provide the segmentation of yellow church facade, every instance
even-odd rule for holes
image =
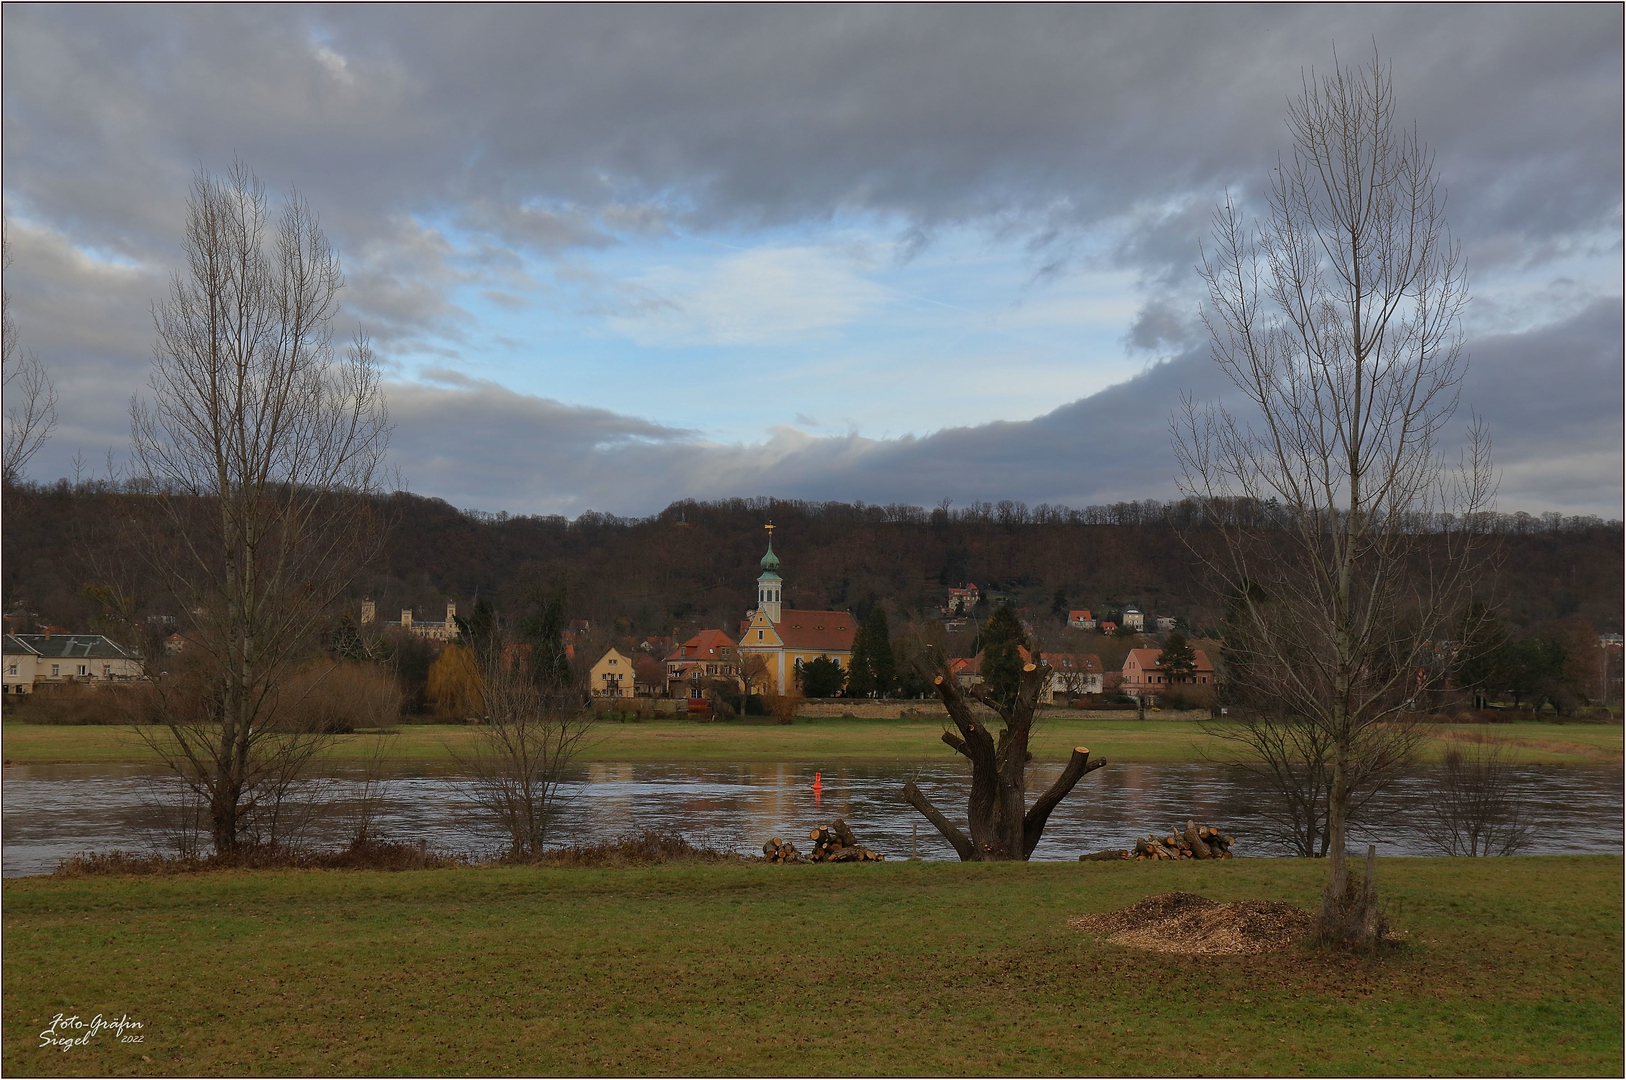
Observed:
[[[844,671],[848,670],[858,623],[849,612],[785,608],[782,601],[783,582],[779,574],[780,563],[772,549],[772,528],[770,524],[768,551],[761,561],[756,608],[747,613],[738,647],[744,676],[750,681],[747,692],[785,694],[797,688],[799,667],[820,658],[836,661]],[[761,658],[754,664],[751,657]]]

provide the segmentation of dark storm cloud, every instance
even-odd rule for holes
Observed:
[[[170,243],[180,180],[196,165],[242,152],[274,183],[300,182],[345,229],[378,229],[392,210],[458,205],[519,242],[591,242],[596,233],[569,211],[666,199],[692,220],[793,220],[847,206],[896,212],[917,223],[1031,213],[1036,230],[1123,213],[1131,206],[1254,181],[1282,143],[1281,109],[1304,67],[1377,47],[1395,63],[1398,97],[1441,151],[1459,230],[1544,239],[1596,226],[1619,206],[1619,157],[1607,133],[1619,129],[1620,9],[1603,6],[1474,8],[996,7],[461,7],[215,8],[9,7],[6,12],[7,189],[55,218],[94,221],[140,245]]]

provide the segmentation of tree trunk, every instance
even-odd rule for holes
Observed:
[[[1038,843],[1050,813],[1085,774],[1106,763],[1090,762],[1087,748],[1076,748],[1062,774],[1030,809],[1026,807],[1025,770],[1032,757],[1027,748],[1034,712],[1050,669],[1030,663],[1024,669],[1015,703],[1000,702],[982,685],[971,687],[973,696],[999,713],[1005,724],[997,739],[973,714],[952,674],[943,669],[933,681],[959,733],[944,731],[942,739],[972,764],[972,783],[967,812],[969,838],[929,802],[912,782],[905,785],[904,798],[925,816],[954,848],[962,861],[1027,860]]]

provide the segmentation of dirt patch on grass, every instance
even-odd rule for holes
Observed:
[[[1070,927],[1106,935],[1108,942],[1153,951],[1195,955],[1244,955],[1279,951],[1305,940],[1315,928],[1312,914],[1289,904],[1265,901],[1215,902],[1193,893],[1173,892],[1148,897],[1131,907],[1114,912],[1086,916],[1068,921]]]

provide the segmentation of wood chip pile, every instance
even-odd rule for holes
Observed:
[[[1234,857],[1231,849],[1235,842],[1233,837],[1212,826],[1199,826],[1189,818],[1183,833],[1171,833],[1161,836],[1150,834],[1137,841],[1133,849],[1110,849],[1080,856],[1080,861],[1195,859],[1229,859]]]
[[[1148,897],[1126,909],[1069,920],[1070,927],[1105,935],[1109,942],[1152,951],[1196,955],[1242,955],[1278,951],[1303,940],[1313,931],[1314,919],[1309,913],[1282,902],[1244,901],[1220,904],[1192,893],[1175,892]]]
[[[762,848],[766,861],[773,863],[884,861],[884,854],[859,844],[856,836],[843,820],[838,820],[829,826],[820,826],[810,831],[809,838],[813,843],[811,851],[804,854],[793,843],[776,836],[764,844]]]

